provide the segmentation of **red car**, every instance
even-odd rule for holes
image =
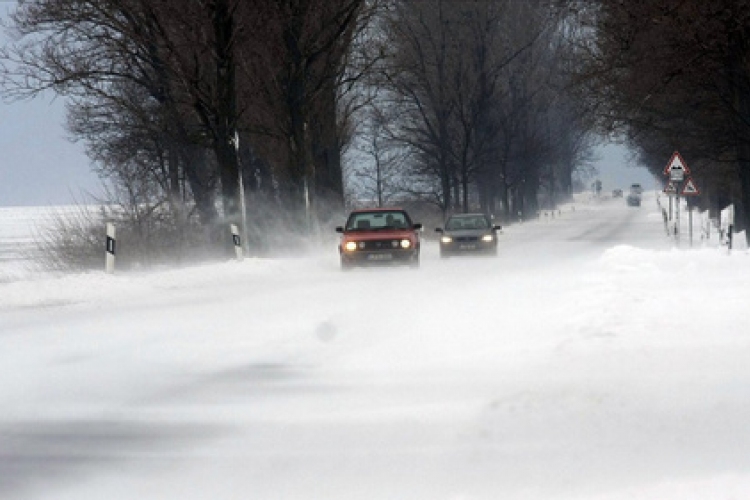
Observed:
[[[373,208],[357,210],[351,212],[344,227],[337,227],[336,231],[342,234],[339,246],[339,251],[341,262],[341,268],[345,270],[357,265],[392,263],[406,264],[416,268],[419,264],[420,242],[419,231],[423,228],[421,224],[413,222],[405,210],[398,208]]]

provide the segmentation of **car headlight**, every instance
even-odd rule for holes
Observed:
[[[441,239],[441,243],[443,243],[447,244],[452,242],[453,241],[452,237],[448,236],[442,236]]]
[[[402,239],[404,240],[401,240],[400,244],[402,248],[407,249],[411,247],[411,241],[407,239]]]
[[[355,251],[357,248],[357,243],[353,241],[348,241],[344,246],[345,250],[350,251]]]
[[[484,242],[491,242],[494,240],[494,236],[492,235],[493,234],[483,235],[482,240]]]

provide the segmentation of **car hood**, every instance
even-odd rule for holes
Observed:
[[[445,230],[443,234],[453,237],[464,237],[481,236],[491,234],[492,230],[488,228],[483,229],[473,229],[451,230]]]
[[[401,239],[408,238],[413,238],[417,236],[416,231],[410,230],[375,230],[377,231],[368,230],[364,231],[352,230],[343,232],[345,238],[363,240]]]

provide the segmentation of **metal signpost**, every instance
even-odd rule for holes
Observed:
[[[692,178],[688,177],[687,181],[684,186],[682,190],[682,195],[686,197],[691,196],[696,196],[700,195],[700,191],[694,183]],[[689,222],[690,246],[692,247],[693,242],[692,211],[692,203],[688,203],[689,215]]]
[[[245,239],[244,244],[247,245],[249,240],[248,235],[247,218],[247,214],[243,176],[243,168],[241,160],[239,145],[240,147],[238,131],[235,128],[234,137],[234,145],[236,158],[238,169],[238,185],[240,204],[242,231],[242,237]],[[250,249],[240,247],[246,251]]]
[[[668,195],[669,201],[669,215],[668,220],[671,221],[673,217],[672,218],[673,210],[673,199],[677,193],[677,188],[675,182],[671,181],[668,181],[666,186],[663,191],[664,193]],[[674,232],[670,230],[668,232],[670,235]]]
[[[675,197],[676,222],[675,229],[675,237],[677,245],[679,246],[680,234],[680,194],[688,196],[696,193],[688,192],[684,189],[678,189],[687,176],[688,181],[686,187],[688,183],[697,194],[697,189],[689,176],[691,172],[687,165],[679,153],[675,151],[664,170],[664,175],[669,177],[669,181],[667,187],[665,187],[664,192]],[[690,229],[691,246],[692,244],[692,226]],[[691,210],[689,216],[692,225],[692,214]]]

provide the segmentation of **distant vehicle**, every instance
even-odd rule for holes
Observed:
[[[497,232],[503,228],[499,225],[494,225],[487,215],[480,213],[458,214],[450,216],[446,221],[444,228],[436,227],[435,232],[441,233],[440,244],[440,257],[446,257],[456,255],[472,253],[480,253],[496,255],[498,242]]]
[[[630,206],[640,206],[641,204],[641,196],[638,194],[631,192],[627,197],[627,205]]]
[[[623,193],[622,189],[614,189],[612,193],[613,198],[619,198],[623,197]]]
[[[643,190],[642,186],[638,183],[633,183],[630,188],[630,192],[636,194],[640,196],[643,192]]]
[[[405,264],[415,268],[419,266],[420,244],[419,232],[423,226],[418,223],[413,223],[407,212],[400,208],[374,208],[351,211],[345,226],[336,228],[336,231],[342,234],[338,248],[340,256],[340,262],[342,270],[347,270],[355,266],[362,266],[372,264]]]

